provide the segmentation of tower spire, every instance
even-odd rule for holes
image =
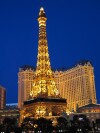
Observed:
[[[50,97],[54,96],[52,97],[57,97],[58,95],[58,90],[57,90],[53,76],[53,74],[51,68],[49,56],[48,47],[47,37],[46,30],[46,20],[47,20],[45,12],[43,7],[41,7],[40,10],[38,19],[39,27],[39,31],[38,46],[38,50],[37,63],[35,77],[32,90],[31,93],[32,97],[36,97],[40,96],[45,97],[46,95],[46,97],[50,96]]]
[[[39,17],[47,17],[45,15],[44,8],[42,7],[40,8]]]

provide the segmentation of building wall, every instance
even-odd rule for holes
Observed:
[[[94,72],[93,67],[90,62],[88,62],[83,65],[84,64],[79,64],[72,68],[65,71],[55,71],[54,74],[55,80],[57,87],[59,90],[61,97],[66,98],[67,100],[67,107],[70,111],[75,110],[76,110],[78,104],[78,107],[80,107],[84,105],[88,104],[90,99],[92,100],[92,103],[96,103],[97,102],[96,97],[95,87]]]
[[[0,109],[4,109],[6,104],[6,91],[4,87],[0,86]]]
[[[93,103],[86,105],[79,108],[78,108],[77,112],[80,113],[84,113],[85,111],[85,113],[89,112],[93,112],[97,113],[95,112],[100,113],[100,104],[91,104]]]
[[[2,124],[4,119],[8,117],[12,119],[12,118],[16,118],[18,123],[19,121],[20,114],[18,109],[3,109],[1,110],[0,111],[0,124]]]
[[[21,68],[20,69],[18,75],[18,108],[20,108],[20,110],[23,106],[23,102],[29,99],[30,92],[33,84],[34,74],[34,70],[28,67],[28,68],[25,69]]]

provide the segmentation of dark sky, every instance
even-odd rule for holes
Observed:
[[[98,103],[100,103],[100,51],[99,47],[100,43],[100,0],[0,0],[0,84],[6,88],[7,92],[7,103],[12,103],[17,102],[18,93],[18,78],[17,74],[18,74],[19,67],[25,64],[36,66],[36,62],[38,41],[38,24],[37,19],[40,7],[43,6],[45,10],[47,18],[48,18],[47,23],[47,33],[49,49],[51,64],[53,68],[69,67],[73,65],[80,60],[85,59],[92,61],[94,68],[97,95]]]

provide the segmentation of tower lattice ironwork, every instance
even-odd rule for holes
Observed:
[[[33,87],[30,94],[32,98],[37,97],[46,97],[50,96],[51,97],[55,97],[59,96],[59,93],[56,87],[51,68],[49,55],[48,48],[47,36],[46,31],[46,21],[47,19],[43,8],[40,8],[39,17],[38,16],[39,29],[39,33],[38,46],[38,50],[37,63],[35,77],[33,85]]]

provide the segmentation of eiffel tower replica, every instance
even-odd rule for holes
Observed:
[[[25,117],[29,116],[36,117],[49,117],[58,116],[62,113],[60,112],[66,111],[66,99],[61,98],[57,89],[56,86],[51,68],[50,62],[48,49],[48,45],[46,31],[46,19],[47,21],[46,15],[43,8],[40,8],[39,17],[38,16],[39,30],[38,48],[38,50],[37,63],[35,75],[33,86],[31,90],[30,95],[31,99],[29,100],[24,102],[24,106],[22,111],[21,114],[22,118],[23,116]]]

